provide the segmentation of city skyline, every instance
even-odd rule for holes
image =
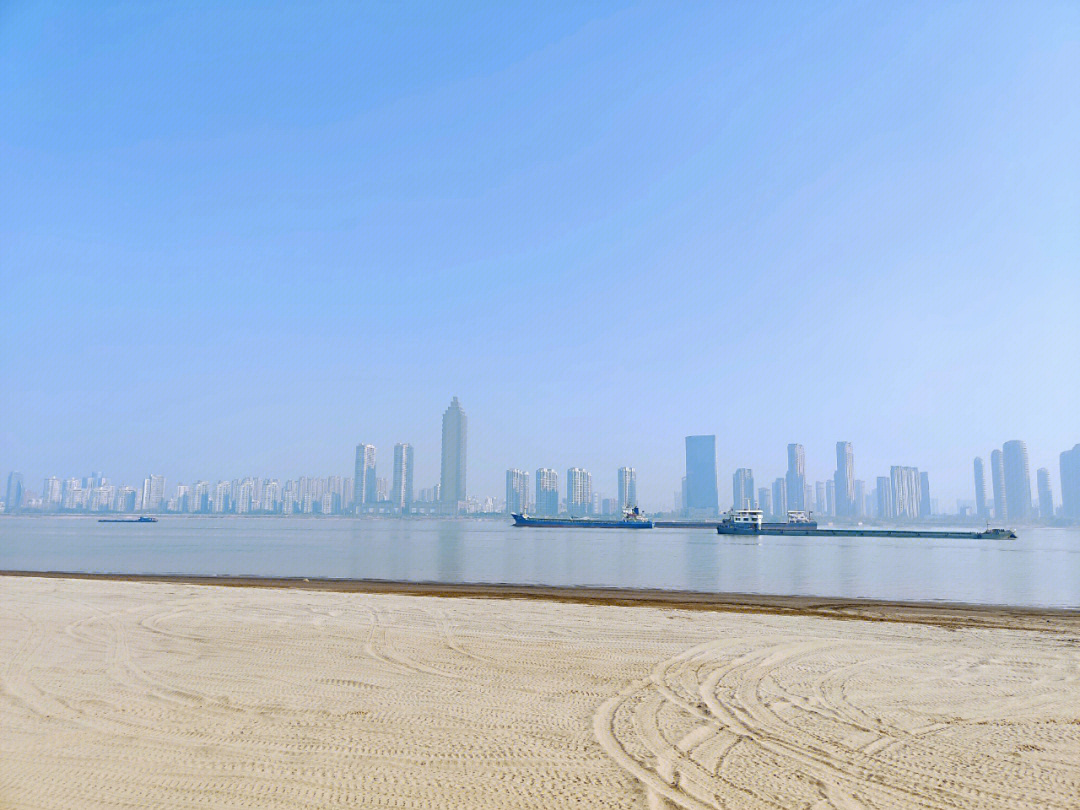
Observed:
[[[603,482],[594,486],[592,471],[576,466],[567,470],[565,497],[560,498],[558,471],[543,467],[536,469],[536,493],[533,499],[529,472],[513,467],[505,471],[505,498],[487,493],[477,496],[464,493],[466,458],[466,416],[456,396],[443,414],[442,466],[460,479],[460,497],[452,508],[442,494],[442,482],[414,493],[415,448],[409,443],[395,442],[391,478],[379,474],[377,447],[364,443],[356,445],[353,475],[284,477],[284,491],[278,477],[248,476],[174,484],[167,490],[164,474],[146,475],[139,488],[113,480],[102,490],[103,473],[82,477],[49,475],[44,481],[40,495],[27,487],[21,471],[10,471],[5,492],[5,507],[14,499],[33,511],[118,510],[164,511],[168,501],[170,511],[218,511],[223,498],[249,506],[231,511],[258,511],[264,485],[270,487],[269,503],[282,507],[292,489],[296,513],[313,511],[294,490],[305,481],[318,482],[315,497],[335,497],[321,511],[336,514],[450,514],[534,509],[537,514],[612,514],[638,504],[636,467],[620,466],[615,472],[615,498]],[[836,441],[836,469],[830,478],[813,481],[805,476],[805,450],[800,443],[787,444],[788,469],[769,486],[755,489],[753,468],[735,468],[729,503],[718,495],[715,435],[685,436],[685,477],[675,501],[646,511],[675,511],[690,517],[709,516],[732,506],[761,509],[780,518],[791,508],[842,519],[870,518],[911,520],[950,515],[1017,523],[1078,517],[1080,444],[1059,454],[1059,487],[1056,491],[1049,467],[1040,467],[1031,475],[1026,442],[1012,439],[990,452],[993,501],[991,509],[982,457],[974,457],[971,498],[956,498],[955,507],[931,488],[929,470],[891,464],[888,475],[876,476],[873,488],[855,474],[855,452],[851,442]],[[789,499],[787,482],[801,483],[802,504]],[[854,498],[847,504],[841,494],[848,480]],[[72,486],[76,491],[77,505],[69,503]],[[186,499],[197,505],[176,507]],[[717,507],[710,506],[715,493]]]

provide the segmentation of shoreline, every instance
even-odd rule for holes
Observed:
[[[516,584],[415,582],[387,580],[287,577],[93,573],[52,571],[0,570],[0,577],[211,586],[235,588],[292,589],[339,593],[408,595],[447,598],[508,599],[542,601],[572,604],[676,609],[681,610],[819,617],[836,619],[921,624],[952,628],[964,627],[1035,630],[1065,633],[1080,633],[1080,608],[1051,608],[948,602],[892,601],[868,598],[656,590],[589,586],[572,587]]]

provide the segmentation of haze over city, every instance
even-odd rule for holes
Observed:
[[[440,414],[455,394],[469,412],[469,492],[501,496],[507,468],[588,468],[611,496],[618,466],[634,466],[642,506],[667,509],[684,473],[683,437],[716,433],[721,494],[737,467],[753,467],[759,487],[784,474],[788,443],[804,444],[809,481],[833,475],[837,440],[853,442],[857,477],[871,481],[897,463],[928,470],[942,503],[972,497],[972,460],[1015,438],[1027,441],[1031,471],[1047,466],[1058,494],[1058,455],[1080,439],[1080,154],[1080,57],[1075,4],[790,8],[598,4],[567,10],[328,5],[267,8],[254,28],[244,12],[209,7],[177,13],[165,5],[66,8],[62,16],[17,3],[0,10],[0,168],[0,346],[0,476],[19,469],[34,489],[46,475],[86,476],[94,469],[137,487],[150,472],[174,482],[245,476],[351,475],[356,442],[376,444],[385,465],[398,441],[415,445],[417,489],[439,482]]]

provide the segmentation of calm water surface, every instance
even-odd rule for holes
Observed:
[[[777,537],[732,538],[704,529],[627,530],[514,528],[506,521],[364,520],[348,519],[163,517],[154,525],[102,524],[88,517],[6,517],[0,517],[0,569],[109,573],[325,577],[455,583],[468,582],[620,587],[961,602],[1048,607],[1080,607],[1080,529],[1020,529],[1016,541]]]

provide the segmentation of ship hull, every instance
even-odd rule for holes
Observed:
[[[644,529],[654,528],[651,520],[620,520],[557,518],[539,517],[533,517],[517,514],[513,514],[514,525],[526,527],[555,527],[588,528]]]

